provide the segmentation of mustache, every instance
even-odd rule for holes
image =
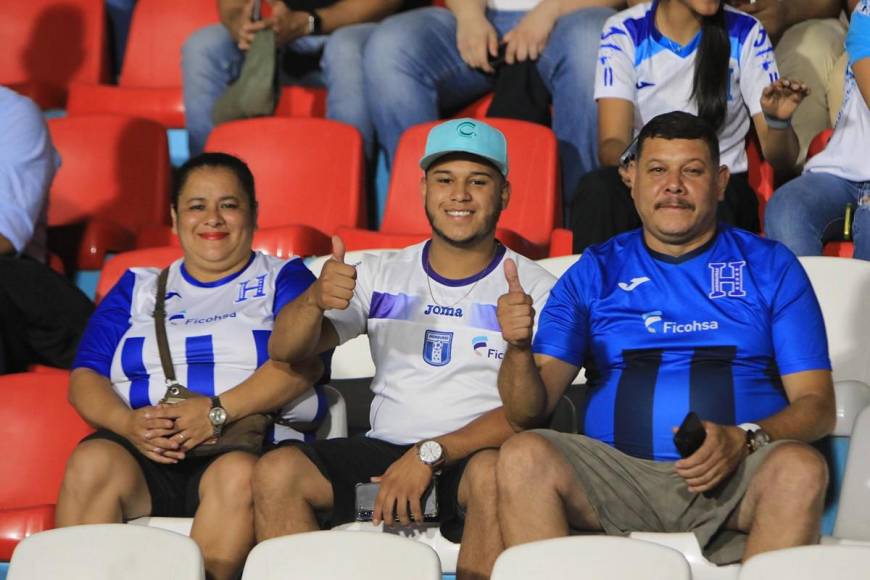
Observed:
[[[654,206],[654,209],[667,208],[687,209],[691,210],[695,210],[695,205],[689,201],[685,199],[679,198],[671,198],[673,199],[668,199],[657,202]]]

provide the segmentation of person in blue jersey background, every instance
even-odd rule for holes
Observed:
[[[55,517],[58,527],[80,524],[121,522],[144,516],[195,517],[191,535],[201,548],[208,578],[234,578],[254,542],[251,483],[255,455],[239,451],[204,457],[187,455],[192,449],[219,435],[225,425],[250,414],[277,411],[287,420],[316,421],[328,408],[320,387],[311,388],[325,367],[319,359],[293,366],[269,361],[267,347],[275,313],[315,280],[299,259],[284,260],[251,251],[257,211],[253,175],[240,159],[221,153],[208,153],[192,159],[181,168],[171,204],[173,228],[182,246],[183,258],[170,265],[165,298],[167,339],[176,375],[180,383],[201,395],[173,405],[159,404],[167,388],[158,350],[153,316],[159,268],[129,269],[96,309],[82,339],[70,379],[69,398],[75,409],[98,430],[78,445],[68,461]]]
[[[830,433],[835,423],[835,405],[824,324],[817,299],[799,262],[784,246],[717,221],[715,209],[725,190],[730,172],[719,164],[717,137],[708,123],[688,113],[674,112],[653,118],[638,135],[638,159],[631,163],[632,195],[643,226],[588,249],[554,286],[532,341],[528,300],[515,274],[509,292],[499,303],[499,320],[509,346],[500,369],[499,388],[508,418],[518,431],[539,426],[583,365],[587,368],[588,390],[583,435],[559,434],[545,429],[520,433],[503,444],[497,465],[499,518],[506,547],[567,534],[574,528],[626,535],[630,532],[693,532],[707,557],[718,565],[747,559],[760,552],[817,542],[827,478],[826,461],[808,444]],[[689,410],[702,417],[706,440],[693,454],[681,459],[672,440],[673,432]]]

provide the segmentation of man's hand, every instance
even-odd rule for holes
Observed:
[[[212,405],[210,397],[193,397],[172,405],[163,405],[166,415],[174,419],[176,432],[171,438],[181,446],[181,451],[188,451],[205,442],[213,440],[214,428],[208,416]]]
[[[535,313],[531,296],[525,293],[520,283],[516,264],[511,258],[507,258],[504,263],[504,271],[508,286],[508,293],[501,296],[498,301],[497,308],[497,317],[504,340],[513,346],[520,348],[528,348],[531,343]]]
[[[165,464],[173,464],[184,458],[184,454],[180,449],[180,444],[171,437],[178,430],[174,422],[166,412],[164,407],[158,406],[149,406],[129,411],[125,427],[120,434],[132,443],[144,456],[155,462]]]
[[[237,41],[238,48],[243,51],[247,51],[251,45],[257,32],[261,31],[270,25],[264,20],[254,21],[251,20],[253,11],[253,0],[247,0],[238,18],[238,27],[234,35]]]
[[[356,284],[356,271],[355,267],[344,263],[345,247],[341,239],[337,236],[332,236],[333,249],[332,257],[325,262],[318,279],[312,286],[312,294],[317,307],[324,311],[331,309],[343,310],[347,308],[352,298]]]
[[[472,16],[464,16],[457,19],[457,47],[464,62],[469,66],[490,74],[495,72],[489,61],[497,57],[498,53],[498,35],[495,29],[483,14]]]
[[[373,524],[378,525],[382,521],[389,525],[393,524],[397,517],[402,525],[409,525],[411,521],[408,511],[409,504],[413,521],[419,523],[423,522],[423,511],[421,503],[421,498],[432,480],[432,469],[419,459],[417,447],[413,446],[392,464],[382,476],[372,478],[373,482],[380,483],[379,493],[375,501],[375,506],[372,518]]]
[[[747,0],[743,0],[734,3],[735,7],[740,10],[757,18],[762,24],[767,31],[772,43],[776,44],[790,24],[790,2],[779,0],[756,0],[753,4]]]
[[[276,40],[276,45],[280,47],[308,34],[308,30],[309,14],[304,11],[298,11],[290,10],[284,2],[275,2],[272,7],[272,15],[267,21],[274,31]]]
[[[774,118],[784,120],[790,119],[801,102],[810,92],[809,86],[801,82],[787,79],[780,79],[764,88],[760,101],[763,113]]]
[[[503,41],[506,45],[505,52],[505,63],[512,64],[529,60],[537,60],[544,50],[550,34],[559,16],[557,11],[550,2],[540,2],[537,6],[526,14],[515,28],[505,34]]]
[[[735,426],[723,426],[707,421],[702,421],[707,435],[701,447],[692,455],[676,462],[675,466],[677,474],[686,481],[689,491],[695,493],[703,492],[714,488],[735,469],[745,457],[747,452],[745,443],[746,439],[745,431]]]

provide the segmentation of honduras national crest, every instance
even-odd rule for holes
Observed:
[[[442,366],[448,364],[451,359],[453,333],[433,330],[426,330],[425,335],[423,349],[423,358],[426,363],[433,366]]]

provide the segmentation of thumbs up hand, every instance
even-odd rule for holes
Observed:
[[[497,317],[505,341],[517,348],[527,348],[531,345],[535,312],[532,298],[524,291],[520,282],[516,263],[510,257],[504,261],[504,271],[506,280],[508,284],[508,293],[503,295],[499,299],[497,307]]]
[[[317,306],[322,310],[337,309],[342,310],[347,308],[352,298],[356,284],[356,267],[344,263],[346,250],[342,240],[337,236],[332,236],[332,256],[325,262],[318,279],[314,284],[312,289]]]

